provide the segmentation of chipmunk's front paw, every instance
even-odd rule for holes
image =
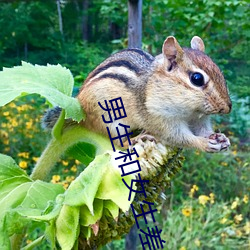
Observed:
[[[156,141],[155,137],[148,134],[141,134],[136,137],[131,139],[132,145],[134,145],[139,142],[142,143],[148,140],[151,141],[157,142]]]
[[[230,146],[230,142],[229,140],[224,134],[220,133],[213,133],[215,134],[211,134],[208,139],[208,147],[207,152],[218,152],[227,150]]]
[[[131,142],[132,146],[138,143],[142,144],[147,141],[156,142],[156,141],[155,137],[151,135],[145,131],[143,131],[138,135],[136,136],[131,138]]]
[[[150,135],[145,132],[143,133],[142,133],[138,135],[137,136],[130,139],[131,143],[130,145],[128,142],[129,141],[126,141],[123,143],[126,148],[130,148],[132,151],[133,146],[138,143],[142,146],[144,145],[146,141],[157,142],[154,136]]]

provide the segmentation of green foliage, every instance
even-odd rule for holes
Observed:
[[[91,144],[83,142],[78,142],[80,143],[75,144],[71,147],[69,147],[66,153],[66,154],[75,159],[87,165],[93,160],[96,154],[96,148]]]
[[[91,71],[107,57],[108,57],[111,52],[111,48],[106,45],[101,43],[99,44],[89,44],[85,42],[71,43],[73,42],[65,42],[63,51],[61,53],[61,59],[58,60],[58,62],[70,69],[73,75],[74,75],[74,79],[76,84],[75,86],[81,86],[83,82]],[[44,63],[46,62],[41,62]]]
[[[250,91],[249,80],[250,76],[248,71],[249,65],[250,29],[250,25],[247,20],[250,12],[248,1],[218,1],[214,0],[192,1],[183,0],[179,1],[170,1],[172,0],[162,1],[160,0],[154,1],[144,1],[144,12],[149,14],[144,16],[144,22],[145,26],[144,39],[145,46],[155,53],[160,51],[162,43],[167,35],[173,35],[177,37],[181,45],[189,46],[192,36],[197,35],[204,39],[207,53],[216,61],[223,70],[232,93],[245,97],[250,95]]]
[[[4,155],[0,155],[1,161],[0,169],[1,177],[1,197],[2,207],[0,215],[1,243],[2,249],[10,249],[9,237],[15,233],[20,233],[24,227],[30,225],[30,220],[39,221],[42,223],[47,222],[51,225],[48,232],[48,237],[52,240],[51,244],[55,246],[55,238],[63,249],[71,249],[77,242],[80,227],[88,227],[96,223],[103,215],[106,210],[110,211],[109,216],[117,217],[119,208],[126,212],[129,209],[130,203],[127,199],[129,191],[122,182],[119,170],[112,165],[111,156],[106,153],[94,159],[94,161],[76,178],[62,196],[64,190],[61,185],[43,182],[39,180],[33,182],[17,165],[10,157]],[[130,182],[133,176],[125,176],[125,181]],[[37,245],[43,238],[38,238]],[[105,212],[105,216],[109,215]]]
[[[2,106],[8,103],[13,100],[20,95],[31,94],[35,93],[47,98],[48,102],[54,105],[65,109],[65,118],[71,118],[79,122],[79,121],[83,119],[83,111],[77,99],[71,97],[73,89],[74,81],[70,71],[63,67],[59,65],[55,66],[49,65],[47,67],[38,65],[34,66],[30,64],[23,62],[22,66],[18,66],[11,69],[4,68],[2,72],[0,72],[1,83],[0,84],[0,105]],[[7,84],[8,88],[6,89]]]
[[[36,173],[48,173],[50,168],[53,167],[54,163],[51,157],[47,160],[51,145],[53,145],[52,155],[60,156],[57,151],[66,151],[72,154],[72,149],[76,148],[81,152],[85,153],[85,157],[81,157],[86,164],[92,161],[88,167],[73,181],[65,192],[62,186],[57,184],[43,182],[39,180],[32,181],[24,171],[20,169],[13,159],[5,155],[0,154],[0,180],[1,192],[0,196],[2,207],[0,214],[1,245],[2,249],[8,249],[15,246],[18,241],[13,234],[19,234],[34,221],[39,221],[37,227],[44,228],[44,224],[48,223],[49,225],[44,233],[51,242],[51,246],[55,246],[57,241],[63,249],[70,249],[77,246],[78,238],[81,226],[82,232],[89,231],[85,236],[88,238],[92,235],[89,226],[96,223],[104,216],[117,218],[119,209],[125,212],[129,209],[130,203],[127,199],[129,191],[122,182],[119,169],[113,166],[114,160],[111,159],[111,154],[107,152],[99,156],[94,155],[100,152],[101,147],[93,151],[96,145],[92,145],[88,139],[85,143],[78,143],[76,147],[70,141],[70,137],[74,141],[74,137],[80,138],[79,129],[75,131],[75,136],[64,134],[60,136],[57,130],[63,130],[61,124],[62,116],[59,120],[53,132],[56,137],[52,139],[52,143],[48,145],[47,149],[38,162],[31,177],[36,179],[43,178]],[[0,73],[1,83],[1,104],[4,105],[23,93],[27,94],[32,93],[40,94],[47,97],[48,101],[58,104],[63,102],[68,99],[72,92],[73,86],[73,79],[70,72],[60,66],[33,66],[24,62],[23,66],[12,69],[6,69]],[[75,105],[71,105],[74,112],[69,110],[68,114],[71,118],[75,117],[79,106]],[[44,236],[39,236],[30,246],[26,246],[27,249],[33,245],[37,245],[43,242]],[[29,153],[24,152],[19,155],[25,158],[29,158]],[[130,182],[134,175],[124,177],[125,181]],[[98,135],[96,140],[100,145],[104,139],[100,139]],[[27,168],[26,164],[20,161],[20,167]],[[89,136],[94,139],[94,133],[89,132]],[[103,143],[102,146],[108,148],[109,143]],[[70,150],[64,150],[66,146],[69,145]],[[66,106],[62,113],[67,110],[69,106]],[[9,115],[8,111],[5,111],[5,116]],[[7,139],[9,135],[5,132],[5,136]],[[78,119],[83,119],[78,114]],[[9,85],[6,89],[7,81]],[[14,238],[10,241],[11,236]],[[90,148],[86,147],[90,144]]]
[[[249,245],[248,238],[250,228],[250,224],[246,216],[247,216],[246,210],[248,205],[239,199],[230,204],[216,201],[212,196],[201,195],[197,198],[186,198],[182,205],[180,205],[176,210],[168,210],[166,213],[167,218],[163,223],[163,229],[162,236],[167,242],[164,250],[181,249],[181,250],[188,249],[213,249],[217,250],[222,249],[248,249]]]
[[[94,0],[89,2],[87,9],[83,9],[83,3],[79,0],[74,1],[66,1],[61,4],[63,27],[63,35],[59,30],[59,23],[56,3],[52,1],[27,1],[15,1],[2,3],[0,7],[0,27],[2,31],[0,35],[0,66],[11,66],[19,64],[21,60],[44,65],[48,63],[54,64],[59,63],[70,68],[79,84],[84,80],[89,72],[114,50],[127,46],[127,1]],[[250,92],[249,85],[249,61],[250,25],[248,21],[249,11],[248,1],[220,1],[212,0],[194,1],[182,0],[178,1],[166,0],[144,0],[143,5],[143,40],[144,48],[155,54],[160,53],[161,47],[164,40],[168,35],[175,35],[182,45],[188,46],[192,35],[199,35],[204,39],[207,53],[217,62],[224,72],[232,93],[242,97],[248,96]],[[86,32],[88,36],[87,41],[83,41],[84,26],[88,26]],[[112,43],[112,40],[123,41],[122,44]]]
[[[231,115],[223,116],[216,116],[215,118],[216,124],[218,124],[221,130],[226,131],[230,130],[230,131],[234,133],[234,135],[238,137],[242,143],[249,143],[249,139],[250,117],[250,110],[249,108],[250,104],[250,100],[249,96],[247,97],[236,98],[234,97],[232,98],[233,104],[233,108],[230,114]]]
[[[0,241],[1,245],[1,249],[10,249],[9,237],[15,233],[21,233],[24,227],[28,225],[31,222],[25,217],[31,214],[36,215],[42,213],[47,207],[49,202],[54,200],[56,196],[64,191],[61,185],[47,183],[39,181],[32,182],[25,172],[21,170],[13,160],[13,159],[5,155],[0,154],[1,162],[0,168],[1,178],[0,184],[1,188],[1,195],[0,199],[2,205],[0,215],[0,224],[1,236]]]
[[[249,29],[249,2],[235,0],[227,1],[205,0],[201,1],[143,0],[143,48],[154,54],[159,53],[164,39],[169,35],[175,35],[182,46],[188,46],[192,35],[199,35],[204,39],[206,51],[218,64],[225,74],[233,100],[233,112],[227,117],[216,117],[216,123],[221,130],[231,135],[232,150],[223,154],[211,155],[197,152],[187,153],[183,172],[173,183],[172,193],[166,193],[171,205],[166,206],[167,216],[162,213],[162,217],[167,244],[166,249],[184,248],[206,248],[227,249],[231,247],[244,249],[249,233],[249,225],[245,218],[249,216],[247,206],[247,196],[250,187],[249,180],[249,100],[250,91],[249,58],[250,34]],[[59,63],[71,69],[79,87],[90,71],[113,51],[127,47],[127,1],[95,0],[91,1],[86,11],[82,9],[82,0],[64,1],[61,5],[63,24],[63,35],[59,30],[57,7],[55,1],[3,1],[0,6],[0,67],[19,65],[21,60],[43,65]],[[0,137],[0,152],[11,154],[21,168],[30,173],[47,139],[47,135],[40,130],[39,121],[43,111],[47,108],[43,100],[34,95],[30,97],[22,97],[17,101],[1,108]],[[67,153],[86,164],[65,157],[59,161],[51,177],[53,183],[59,183],[66,188],[94,157],[96,153],[94,146],[86,152],[86,144],[81,143],[73,146]],[[91,214],[87,206],[82,206],[80,212],[80,220],[82,227],[98,219],[105,206],[115,218],[117,214],[117,206],[113,203],[103,204],[96,198],[93,203],[95,216],[86,221],[83,213]],[[30,187],[30,178],[18,171],[14,176],[5,176],[1,183],[1,189],[5,190],[0,198],[4,198],[7,193],[20,185],[25,190]],[[45,245],[43,236],[45,228],[40,221],[29,224],[28,239],[31,247],[43,241],[43,249],[47,249],[54,245]],[[187,197],[195,183],[199,187],[199,195],[214,193],[216,197],[215,205],[210,202],[204,207],[194,198]],[[44,220],[52,220],[62,210],[61,199],[56,204],[52,202],[45,208],[43,216]],[[13,212],[6,215],[10,230],[15,230],[26,224],[27,220],[21,220],[19,212]],[[55,242],[55,226],[52,222],[45,232],[51,243]],[[83,41],[83,16],[88,16],[88,39]],[[124,249],[124,240],[109,245],[109,249]],[[191,207],[193,216],[185,216],[182,212]],[[234,216],[242,214],[243,220],[237,223]],[[71,233],[76,233],[77,221]],[[228,222],[222,223],[218,220],[225,218]],[[90,235],[91,231],[87,230],[85,236]],[[232,209],[233,204],[237,204],[236,209]],[[60,136],[60,127],[56,134]],[[9,95],[2,98],[13,98]],[[20,91],[16,96],[24,94]],[[10,81],[5,81],[7,87]],[[25,191],[19,190],[25,196]]]
[[[243,197],[243,195],[247,193],[250,187],[250,175],[249,177],[250,159],[247,152],[248,148],[243,150],[238,148],[233,137],[231,137],[231,142],[233,145],[230,151],[222,154],[207,154],[199,152],[198,151],[193,153],[187,152],[186,155],[186,160],[183,167],[184,171],[179,177],[175,178],[174,185],[175,200],[180,202],[184,194],[195,184],[199,187],[201,192],[206,193],[211,192],[216,194],[218,200],[229,201],[237,197]]]

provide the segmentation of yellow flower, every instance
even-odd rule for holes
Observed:
[[[0,130],[0,133],[1,137],[8,138],[8,136],[9,136],[7,132],[3,130]]]
[[[30,109],[34,109],[32,107],[26,104],[19,106],[17,106],[17,109],[20,113],[20,111],[24,111]]]
[[[3,142],[5,145],[9,145],[9,139],[8,138],[4,138],[3,141]]]
[[[197,237],[197,240],[196,238],[194,242],[197,247],[200,247],[201,243],[199,239]]]
[[[4,150],[4,152],[9,152],[10,151],[10,147],[5,147]]]
[[[189,217],[192,213],[192,209],[189,207],[184,208],[182,210],[182,214],[187,217]]]
[[[17,127],[18,125],[17,121],[15,119],[11,121],[12,128],[13,127]]]
[[[63,186],[66,191],[67,187],[68,189],[69,183],[65,182],[64,181]]]
[[[195,192],[199,190],[199,187],[197,185],[193,185],[189,193],[189,196],[192,198]]]
[[[68,166],[69,163],[66,161],[62,160],[62,164],[65,166]]]
[[[234,156],[237,155],[237,150],[233,150],[235,151],[232,151],[232,153]]]
[[[241,237],[242,235],[242,234],[241,230],[236,230],[236,236]]]
[[[9,112],[8,111],[4,111],[6,112],[3,112],[4,117],[5,116],[9,116]]]
[[[239,157],[236,157],[235,160],[239,163],[243,162],[242,161]]]
[[[33,161],[36,162],[38,161],[39,157],[32,157]]]
[[[33,125],[33,121],[31,120],[27,122],[26,123],[26,127],[27,129],[31,129]]]
[[[238,214],[240,215],[235,215],[234,218],[235,223],[238,224],[243,220],[243,218],[242,214]]]
[[[16,104],[12,102],[13,103],[11,103],[8,105],[12,108],[15,108],[16,106]]]
[[[232,204],[231,207],[231,209],[235,209],[239,204],[239,199],[237,196],[235,200]]]
[[[67,176],[66,179],[67,182],[71,182],[76,178],[73,176]]]
[[[213,200],[215,200],[215,196],[214,193],[210,193],[209,195],[210,199],[210,203],[212,204],[216,201]]]
[[[227,234],[223,232],[222,234],[221,232],[221,237],[223,238],[227,237]]]
[[[77,168],[76,165],[74,165],[71,167],[71,171],[76,172],[77,172]]]
[[[19,161],[19,165],[22,169],[26,169],[28,167],[28,163],[25,161],[21,161],[20,163]]]
[[[51,182],[54,183],[58,183],[59,182],[61,177],[59,176],[61,175],[53,175],[52,178]]]
[[[224,219],[223,217],[220,221],[220,224],[225,224],[226,223],[228,219],[224,217]]]
[[[78,160],[75,160],[75,164],[79,165],[80,164],[82,163]]]
[[[208,196],[204,195],[200,195],[198,198],[200,204],[202,204],[204,206],[210,199]]]
[[[249,199],[248,195],[244,195],[243,200],[244,203],[247,204],[249,200]]]
[[[221,165],[226,167],[227,165],[228,167],[228,163],[226,162],[221,162]]]
[[[29,152],[21,152],[17,154],[19,155],[17,156],[25,158],[29,158]]]
[[[244,231],[247,233],[245,234],[250,234],[250,222],[249,221],[247,222],[246,223],[244,227]]]
[[[182,246],[179,250],[186,250],[186,247]]]

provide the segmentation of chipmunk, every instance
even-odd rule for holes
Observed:
[[[162,144],[180,147],[191,147],[208,152],[218,152],[226,149],[231,145],[228,139],[223,133],[214,133],[210,120],[210,114],[226,114],[230,112],[232,106],[225,80],[218,66],[204,53],[205,47],[202,39],[195,35],[191,41],[191,48],[182,48],[174,36],[168,36],[164,42],[162,48],[162,54],[155,57],[140,49],[126,49],[112,55],[93,70],[86,79],[77,97],[86,114],[86,119],[83,123],[83,126],[100,133],[107,135],[107,125],[113,138],[117,135],[116,128],[119,123],[130,126],[129,131],[138,130],[145,131],[140,136],[150,135]],[[106,112],[99,106],[98,101],[105,107],[104,101],[121,97],[128,116],[110,123],[104,123],[102,117]]]

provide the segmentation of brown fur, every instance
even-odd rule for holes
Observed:
[[[145,52],[138,50],[125,50],[113,55],[98,66],[87,78],[78,96],[78,98],[87,115],[87,118],[84,124],[88,128],[107,135],[106,126],[110,128],[112,136],[116,136],[116,132],[115,128],[119,122],[130,126],[131,130],[138,129],[145,130],[163,143],[183,147],[195,147],[209,152],[218,151],[223,147],[221,141],[215,145],[208,138],[213,132],[208,117],[210,113],[228,113],[231,108],[231,104],[224,77],[218,67],[208,56],[203,53],[204,47],[203,41],[198,37],[193,37],[191,45],[197,49],[182,49],[174,37],[168,37],[163,45],[163,53],[155,58]],[[105,124],[102,120],[102,115],[105,115],[105,111],[100,108],[97,102],[101,102],[104,106],[104,100],[108,101],[121,96],[127,113],[127,117],[112,123]],[[190,82],[189,73],[195,70],[202,70],[208,79],[204,86],[200,87],[195,86]]]

